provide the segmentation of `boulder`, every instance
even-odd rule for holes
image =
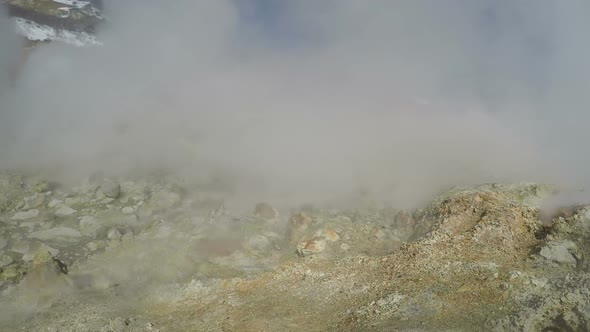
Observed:
[[[121,192],[121,187],[119,183],[114,181],[110,179],[105,179],[101,182],[100,189],[102,192],[106,197],[114,199],[118,198]]]
[[[264,202],[256,204],[254,212],[254,215],[259,218],[266,219],[274,219],[278,217],[279,215],[278,211],[268,203]]]
[[[577,247],[575,243],[569,240],[565,240],[561,241],[555,242],[552,241],[545,244],[540,250],[539,255],[547,260],[563,264],[571,264],[575,265],[577,262],[576,256],[577,258]]]

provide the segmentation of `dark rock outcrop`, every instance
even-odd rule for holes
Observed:
[[[5,0],[4,3],[10,16],[25,19],[42,25],[46,25],[56,29],[60,29],[81,32],[93,33],[96,27],[103,19],[100,13],[100,9],[102,6],[102,1],[92,1],[62,0],[58,1],[48,0]]]

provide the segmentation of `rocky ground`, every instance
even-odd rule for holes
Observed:
[[[79,46],[96,45],[101,43],[93,36],[98,27],[105,19],[102,14],[102,0],[0,0],[0,11],[4,10],[15,20],[17,32],[29,41],[38,42],[56,41]]]
[[[0,331],[487,331],[586,331],[590,329],[590,265],[585,259],[590,244],[590,209],[580,205],[557,213],[550,224],[541,220],[539,204],[556,191],[552,187],[532,184],[490,185],[454,189],[439,196],[423,209],[409,212],[392,208],[359,208],[352,210],[327,210],[307,206],[277,211],[270,202],[257,204],[248,211],[234,211],[226,207],[222,195],[191,187],[171,177],[148,177],[141,179],[120,179],[95,176],[72,188],[28,175],[5,172],[0,175]]]

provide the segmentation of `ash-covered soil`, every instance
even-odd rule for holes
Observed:
[[[227,206],[223,195],[188,185],[171,177],[152,177],[129,179],[93,176],[77,186],[69,187],[30,175],[6,172],[0,176],[0,242],[1,330],[6,331],[488,331],[584,331],[590,328],[589,266],[585,258],[589,246],[590,212],[584,205],[557,212],[549,222],[543,221],[540,208],[544,200],[557,192],[555,187],[532,184],[489,184],[467,188],[456,188],[435,197],[429,205],[411,212],[394,208],[363,206],[348,210],[326,209],[309,205],[276,208],[271,201],[258,204],[245,211]]]

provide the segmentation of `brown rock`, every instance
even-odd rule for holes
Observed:
[[[294,215],[290,217],[288,224],[287,236],[289,241],[293,243],[299,241],[302,235],[312,222],[312,218],[302,212]]]
[[[263,203],[258,203],[255,207],[254,215],[259,218],[268,219],[274,219],[278,217],[279,215],[278,211],[269,204],[265,202],[261,202]]]
[[[331,229],[322,229],[317,232],[316,231],[316,236],[319,237],[324,237],[327,241],[331,242],[335,242],[339,240],[340,239],[340,235],[339,237],[338,233]]]
[[[315,237],[310,240],[300,242],[297,246],[297,253],[301,256],[305,256],[321,252],[325,250],[326,246],[326,239],[323,237]]]

